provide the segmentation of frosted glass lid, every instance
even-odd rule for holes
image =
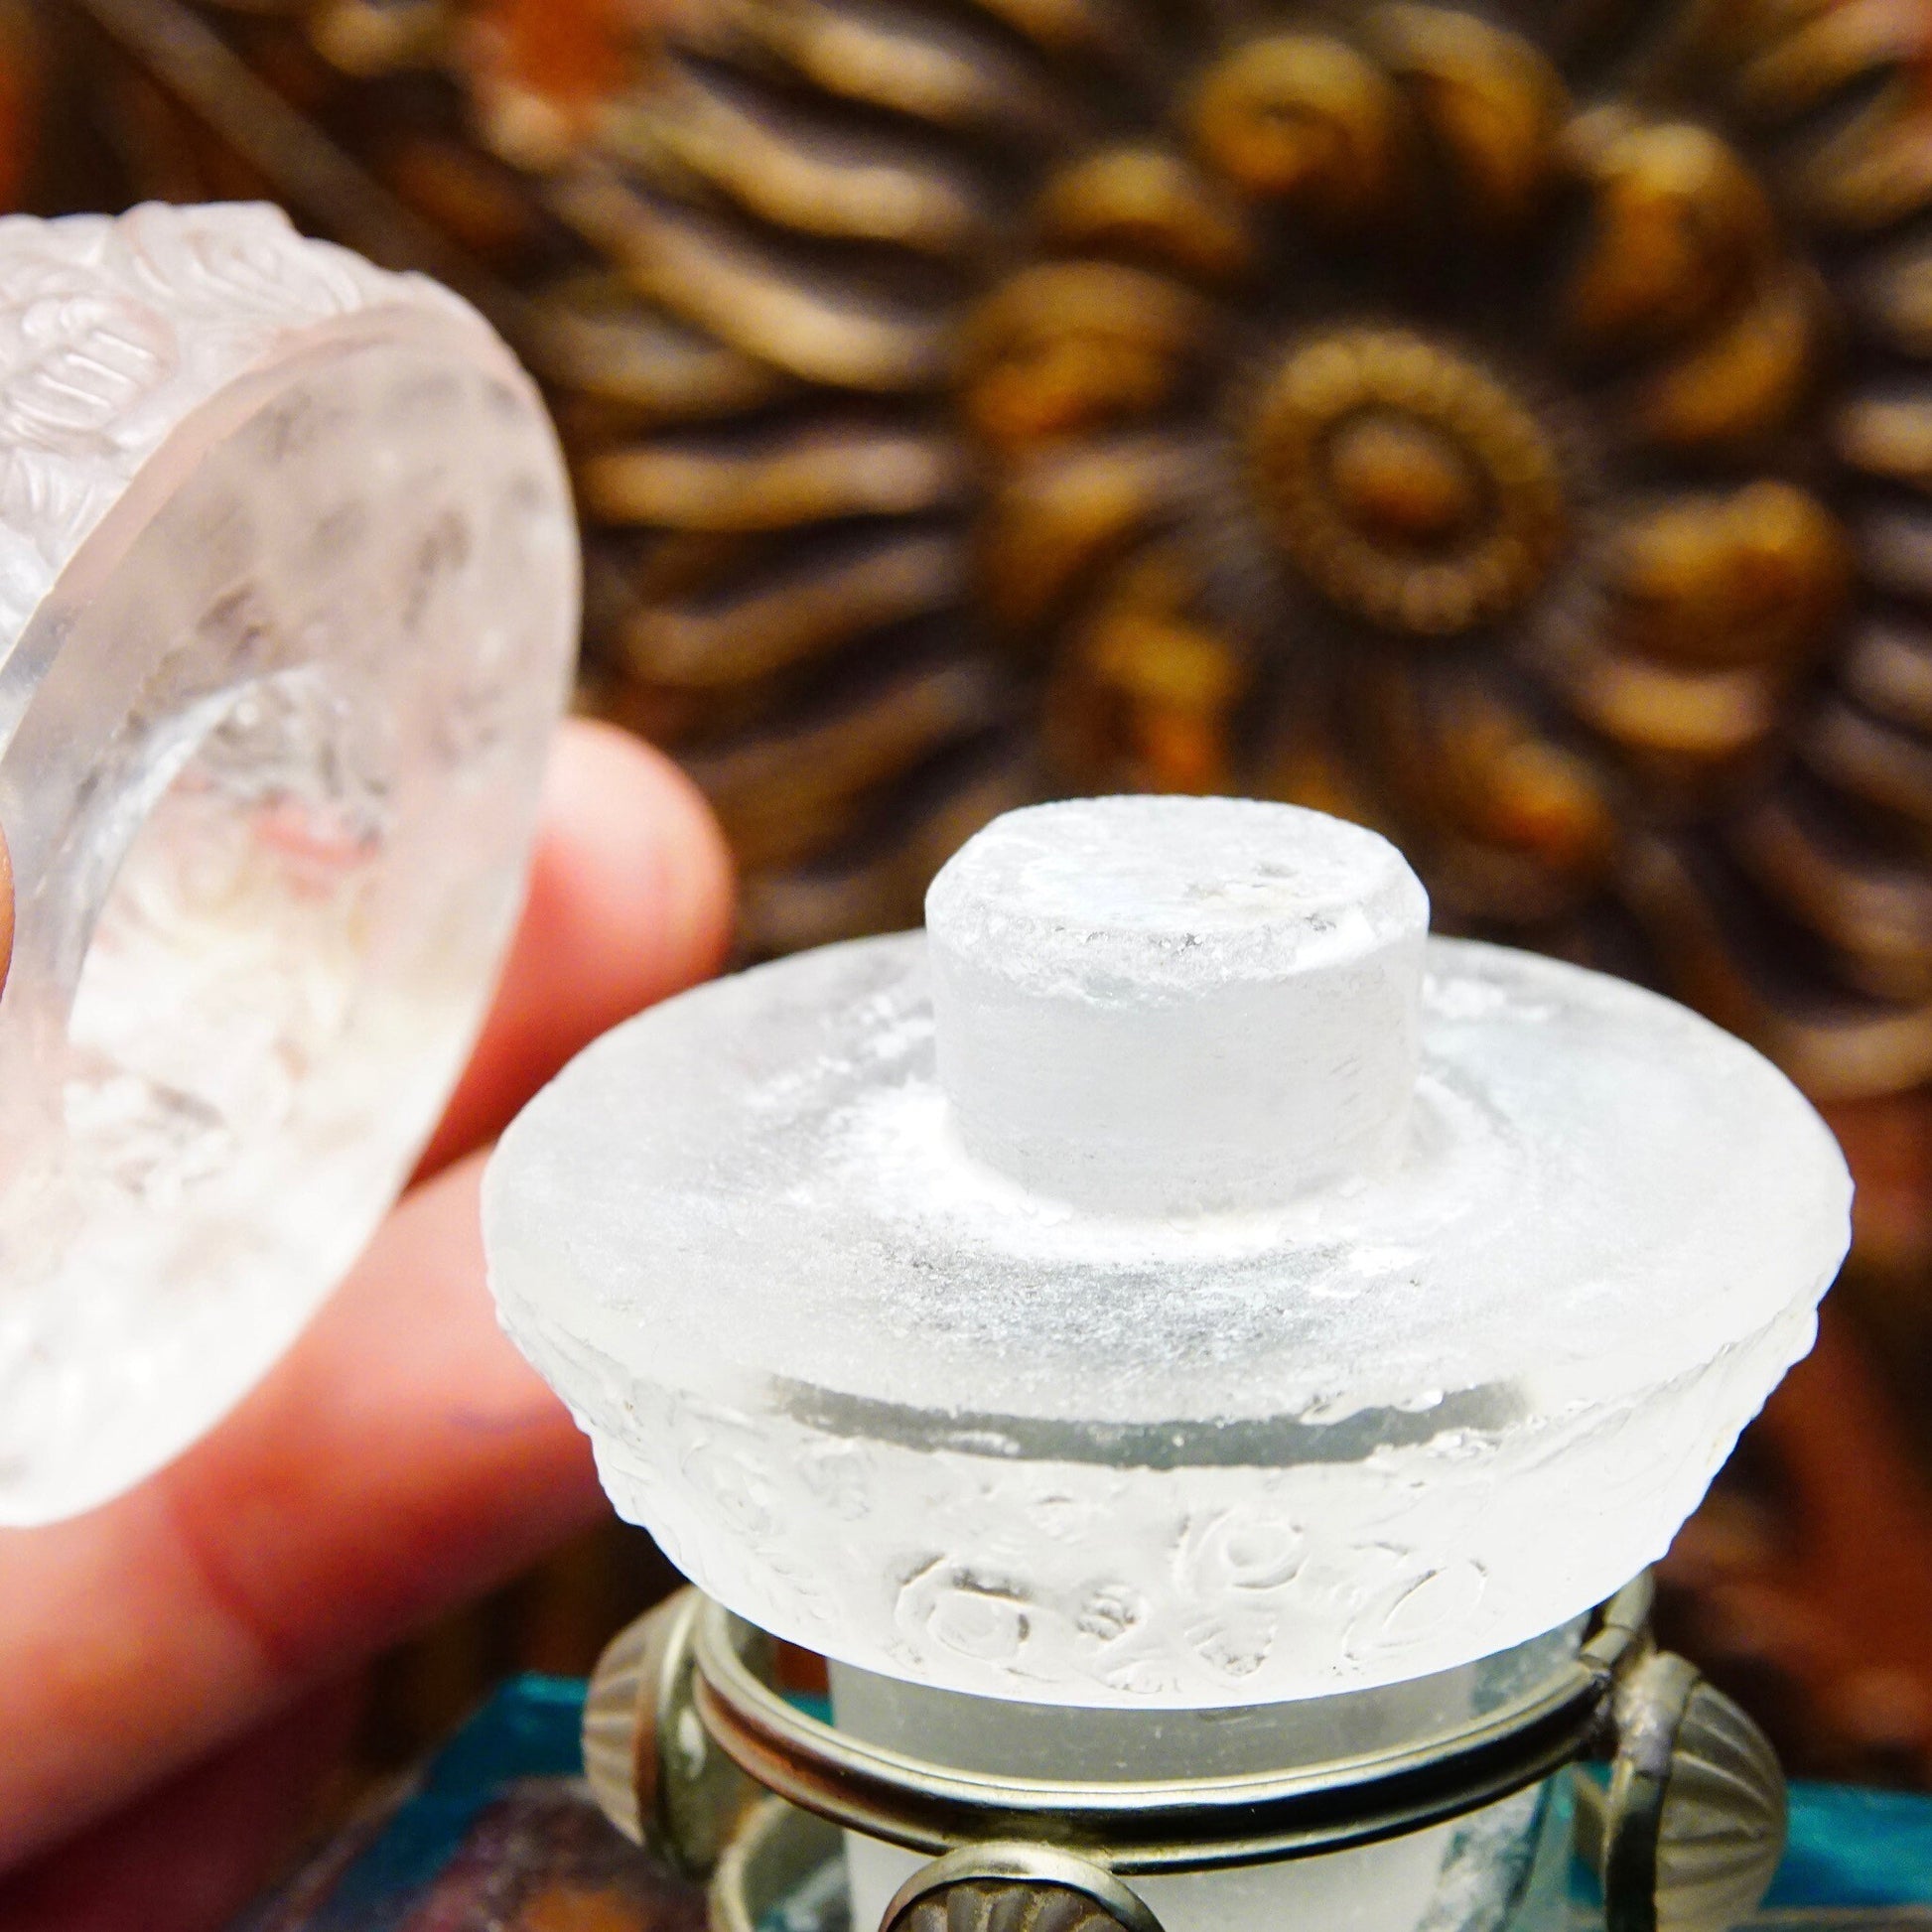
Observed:
[[[534,389],[486,324],[449,293],[298,236],[275,209],[144,207],[121,218],[0,219],[0,815],[17,889],[12,968],[0,1006],[0,1523],[33,1524],[89,1507],[147,1474],[207,1429],[279,1354],[351,1260],[405,1177],[468,1052],[516,907],[547,745],[566,696],[576,628],[577,544],[560,453]]]
[[[1811,1337],[1814,1308],[1846,1248],[1849,1179],[1813,1110],[1765,1059],[1685,1009],[1622,982],[1507,949],[1425,938],[1426,900],[1400,855],[1373,834],[1284,806],[1205,800],[1104,800],[1015,813],[968,846],[932,889],[928,931],[828,949],[684,995],[594,1045],[524,1112],[493,1160],[484,1205],[492,1278],[506,1324],[590,1427],[610,1490],[699,1583],[769,1628],[873,1669],[994,1695],[1077,1702],[1230,1703],[1309,1695],[1446,1669],[1558,1626],[1659,1555],[1750,1414]]]

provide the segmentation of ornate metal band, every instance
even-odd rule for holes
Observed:
[[[1401,1835],[1474,1811],[1548,1776],[1586,1750],[1602,1723],[1621,1672],[1638,1654],[1652,1596],[1648,1578],[1638,1578],[1604,1605],[1579,1655],[1529,1692],[1452,1729],[1393,1749],[1290,1771],[1148,1781],[1072,1781],[993,1777],[965,1772],[856,1740],[798,1710],[768,1683],[752,1661],[762,1634],[713,1601],[705,1602],[695,1625],[697,1710],[712,1738],[754,1781],[791,1804],[874,1838],[933,1856],[963,1843],[1021,1840],[1090,1855],[1121,1873],[1194,1870],[1309,1856]]]

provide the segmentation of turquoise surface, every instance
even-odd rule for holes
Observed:
[[[363,1917],[379,1923],[377,1915],[393,1899],[419,1891],[456,1857],[478,1815],[514,1781],[542,1777],[573,1777],[581,1773],[580,1731],[585,1685],[581,1680],[525,1675],[505,1684],[431,1759],[408,1797],[379,1836],[343,1873],[330,1896],[331,1913],[347,1924]]]
[[[1914,1794],[1800,1782],[1792,1787],[1790,1836],[1784,1861],[1765,1902],[1766,1907],[1932,1904],[1932,1798]]]

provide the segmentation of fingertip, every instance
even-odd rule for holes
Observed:
[[[715,973],[728,954],[732,933],[735,884],[732,858],[717,820],[695,784],[670,758],[623,730],[598,721],[573,718],[563,728],[546,783],[538,863],[565,867],[579,892],[621,924],[628,972],[607,988],[614,1021]]]
[[[633,1013],[706,977],[722,964],[731,942],[734,876],[724,837],[701,794],[671,760],[622,730],[573,719],[559,733],[546,780],[523,912],[499,980],[497,994],[472,1059],[417,1172],[429,1174],[499,1134],[522,1105],[580,1049]]]

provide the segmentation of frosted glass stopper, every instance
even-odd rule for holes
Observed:
[[[933,890],[931,930],[820,949],[691,992],[627,1023],[577,1059],[505,1134],[484,1185],[485,1246],[502,1321],[590,1431],[607,1490],[695,1583],[764,1628],[878,1675],[992,1699],[1148,1711],[1258,1705],[1409,1682],[1533,1640],[1606,1597],[1666,1547],[1749,1416],[1799,1353],[1848,1240],[1848,1174],[1824,1125],[1775,1067],[1692,1013],[1631,985],[1524,952],[1420,936],[1421,891],[1382,842],[1314,816],[1257,804],[1100,801],[1022,813],[984,833]]]
[[[567,693],[577,606],[576,537],[559,450],[533,387],[486,324],[448,292],[300,237],[273,208],[144,207],[121,218],[0,219],[0,816],[17,883],[13,968],[0,1004],[0,1524],[38,1523],[99,1503],[164,1462],[211,1424],[275,1359],[344,1271],[406,1176],[469,1049],[516,907],[547,744]]]
[[[1418,1069],[1418,1013],[1429,902],[1403,855],[1377,834],[1319,813],[1254,800],[1133,796],[1068,801],[1010,813],[978,835],[938,874],[925,902],[939,1079],[968,1150],[1029,1188],[1096,1209],[1165,1214],[1269,1207],[1344,1175],[1387,1171],[1402,1145]]]

